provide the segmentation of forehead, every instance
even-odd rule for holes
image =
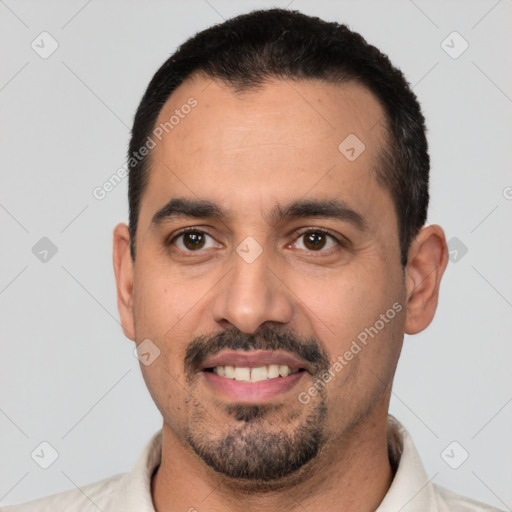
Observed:
[[[304,142],[303,152],[312,154],[320,141],[324,141],[323,149],[338,150],[339,138],[352,134],[365,141],[371,154],[377,153],[383,134],[384,112],[374,95],[363,86],[352,81],[344,84],[335,84],[317,80],[294,81],[290,80],[271,80],[251,90],[236,91],[223,81],[212,79],[196,73],[179,86],[172,94],[160,112],[156,125],[164,128],[160,137],[170,144],[185,144],[184,148],[199,152],[219,149],[219,142],[232,149],[241,151],[248,150],[250,145]],[[198,104],[191,109],[186,105],[192,102]],[[169,128],[169,119],[173,126]],[[213,130],[215,137],[211,137]]]
[[[156,144],[151,154],[151,168],[148,188],[142,199],[141,212],[146,198],[150,194],[152,210],[167,202],[171,196],[210,197],[219,202],[239,202],[247,212],[251,212],[251,201],[257,201],[260,210],[280,199],[284,201],[310,196],[342,195],[362,200],[362,194],[387,194],[376,184],[375,175],[385,138],[383,110],[373,94],[356,82],[339,85],[317,81],[273,80],[254,90],[237,92],[221,81],[195,75],[179,86],[161,110],[152,137]]]

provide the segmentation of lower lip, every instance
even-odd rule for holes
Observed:
[[[222,395],[226,398],[233,401],[249,403],[255,403],[270,399],[291,389],[301,380],[306,372],[302,371],[286,377],[280,377],[257,382],[240,381],[223,377],[211,372],[202,371],[207,383],[213,388],[215,392]]]

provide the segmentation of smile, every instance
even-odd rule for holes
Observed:
[[[216,395],[230,401],[246,403],[255,403],[270,399],[291,389],[310,371],[310,365],[289,353],[274,351],[225,351],[205,361],[202,370],[206,383]]]
[[[285,377],[294,374],[302,370],[296,368],[293,369],[286,365],[282,365],[272,364],[272,365],[253,367],[254,368],[246,367],[232,366],[228,365],[224,366],[217,366],[213,368],[206,369],[205,371],[211,371],[217,375],[229,379],[233,379],[238,381],[257,382]]]

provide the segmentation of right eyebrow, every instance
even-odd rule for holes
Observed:
[[[208,200],[202,199],[173,198],[153,215],[151,223],[157,225],[165,221],[180,217],[221,219],[229,217],[220,206]]]

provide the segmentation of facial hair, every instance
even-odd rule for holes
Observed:
[[[237,422],[236,426],[213,432],[209,414],[201,405],[196,403],[185,433],[185,439],[196,454],[209,466],[217,472],[230,478],[256,482],[268,482],[278,480],[297,472],[315,458],[327,439],[325,434],[327,410],[323,389],[317,393],[317,400],[310,402],[308,413],[301,419],[305,405],[299,403],[257,404],[227,404],[224,411]],[[314,338],[302,338],[290,331],[280,331],[264,326],[251,336],[238,330],[224,331],[211,337],[203,336],[194,339],[188,347],[184,364],[185,377],[191,389],[187,402],[193,402],[193,389],[201,370],[203,361],[225,349],[236,350],[285,350],[306,361],[314,368],[314,378],[324,373],[330,367],[327,355]],[[294,427],[290,428],[292,420]]]

